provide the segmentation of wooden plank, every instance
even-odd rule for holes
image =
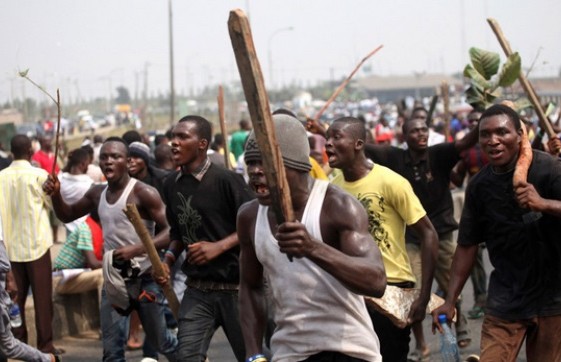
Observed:
[[[60,145],[59,137],[60,137],[61,112],[61,110],[60,93],[58,87],[57,90],[57,99],[56,103],[57,107],[57,124],[55,142],[55,148],[54,159],[51,171],[51,175],[56,178],[56,167],[58,162],[58,158]]]
[[[161,261],[151,237],[146,227],[142,221],[141,217],[135,204],[127,204],[126,207],[123,211],[134,226],[135,230],[142,242],[145,248],[152,265],[153,273],[156,277],[165,276]],[[163,287],[163,292],[169,304],[169,306],[175,318],[178,319],[179,307],[179,301],[173,289],[170,280],[170,282]]]
[[[449,84],[445,81],[444,80],[441,84],[441,94],[443,102],[444,108],[444,130],[445,142],[449,142],[450,136],[450,121],[451,117],[450,112],[449,89]]]
[[[555,138],[557,136],[545,114],[534,89],[522,71],[519,73],[519,81],[526,93],[535,110],[539,120],[540,127],[545,130],[550,138]],[[505,37],[500,26],[496,20],[489,17],[487,20],[498,40],[506,56],[510,56],[513,52],[508,41]]]
[[[284,165],[276,138],[268,97],[265,87],[262,73],[255,49],[248,19],[241,9],[231,10],[228,22],[229,32],[239,72],[255,135],[262,157],[264,171],[272,199],[272,206],[278,223],[295,220],[291,200],[289,187],[286,178]]]
[[[315,114],[315,120],[319,121],[322,115],[329,106],[343,90],[363,64],[372,56],[380,50],[384,45],[380,45],[369,53],[357,64],[353,70],[349,75],[338,87],[320,110]]]
[[[228,136],[225,124],[225,117],[224,98],[223,87],[220,85],[218,89],[217,104],[218,102],[219,119],[221,131],[224,141],[224,156],[225,166],[227,169],[231,169],[229,153],[229,149],[227,139]]]

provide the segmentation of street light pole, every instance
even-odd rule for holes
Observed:
[[[170,51],[170,126],[174,125],[175,117],[175,97],[174,76],[174,67],[173,44],[173,25],[172,18],[173,20],[172,13],[172,0],[168,0],[169,16],[169,39],[170,45],[169,43]]]
[[[273,70],[273,60],[271,46],[272,40],[274,36],[282,32],[287,31],[292,31],[294,28],[291,26],[288,27],[280,28],[276,30],[269,36],[268,43],[268,55],[269,71],[269,75],[270,87],[274,89]]]

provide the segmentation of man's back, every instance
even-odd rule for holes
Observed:
[[[48,212],[50,205],[49,199],[42,190],[42,183],[46,180],[48,173],[42,169],[34,167],[26,160],[14,160],[10,166],[0,172],[0,203],[5,237],[9,256],[12,261],[27,261],[34,260],[42,255],[52,244],[52,234],[49,223]]]

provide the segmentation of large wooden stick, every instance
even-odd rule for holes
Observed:
[[[426,122],[429,127],[432,125],[432,121],[434,113],[438,99],[438,95],[436,94],[432,97],[428,112]]]
[[[57,90],[57,99],[56,103],[57,107],[57,124],[55,142],[55,148],[54,161],[52,167],[51,173],[54,178],[56,175],[56,168],[58,160],[59,144],[60,127],[61,121],[61,112],[60,93],[58,87]]]
[[[154,274],[156,277],[165,276],[162,264],[151,237],[146,227],[142,221],[141,217],[135,204],[127,204],[125,209],[123,211],[134,226],[135,230],[142,242],[152,264]],[[169,304],[171,310],[176,319],[178,318],[179,306],[179,302],[170,282],[163,287],[163,292]]]
[[[444,81],[441,84],[441,92],[444,108],[444,128],[445,142],[448,142],[450,137],[450,112],[449,89],[448,82]]]
[[[231,10],[228,22],[229,32],[249,111],[255,135],[261,154],[264,170],[272,200],[272,206],[278,223],[295,220],[289,186],[286,177],[284,165],[276,138],[268,97],[264,84],[263,76],[254,45],[250,26],[247,17],[241,9]]]
[[[522,71],[519,76],[519,81],[526,93],[538,116],[540,127],[545,130],[550,138],[555,138],[556,134],[545,114],[534,89]],[[506,56],[510,56],[513,52],[498,23],[495,19],[489,18],[487,20],[498,40]]]
[[[321,109],[315,114],[315,119],[319,121],[320,118],[324,112],[346,86],[352,78],[360,68],[367,60],[381,49],[384,45],[380,45],[364,57],[353,70],[350,74],[339,86],[334,92]]]
[[[220,85],[218,89],[218,94],[217,98],[219,118],[220,126],[224,141],[224,156],[225,166],[227,169],[231,169],[230,161],[228,144],[227,139],[227,132],[225,124],[225,117],[224,98],[223,87]]]

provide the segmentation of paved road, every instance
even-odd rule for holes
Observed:
[[[66,349],[66,353],[63,357],[64,361],[69,362],[101,361],[102,351],[101,341],[96,337],[96,333],[92,334],[83,336],[66,337],[63,339],[55,342],[55,345]],[[235,360],[226,338],[220,328],[215,335],[212,341],[209,352],[209,359],[213,362],[230,362]],[[462,357],[464,358],[471,354],[479,354],[480,335],[482,319],[468,321],[471,331],[472,341],[470,345],[461,351]],[[423,324],[427,341],[431,350],[431,361],[441,361],[438,355],[439,351],[439,335],[433,335],[431,331],[431,319],[428,315]],[[463,306],[466,311],[470,309],[473,305],[473,292],[471,283],[469,280],[466,284],[463,295],[464,301]],[[461,210],[463,199],[461,190],[453,193],[457,213],[456,217],[459,217],[459,210]],[[128,361],[139,361],[143,358],[141,351],[128,351],[126,355]],[[491,266],[486,251],[484,252],[484,261],[487,271],[491,272]],[[525,349],[523,347],[517,362],[526,361],[525,356]],[[414,341],[411,341],[410,350],[414,350]]]
[[[66,349],[66,353],[63,357],[64,361],[71,362],[100,361],[102,352],[101,343],[94,334],[85,336],[67,337],[55,342],[57,346],[62,347]],[[212,362],[231,362],[235,360],[227,341],[221,329],[219,329],[213,338],[209,352],[209,360]],[[462,357],[464,358],[471,354],[479,354],[479,348],[480,334],[482,319],[477,320],[469,320],[472,338],[472,344],[461,351]],[[431,361],[441,361],[438,355],[439,347],[439,336],[431,333],[430,329],[431,321],[428,315],[424,323],[425,334],[431,350]],[[473,304],[473,296],[471,283],[468,280],[464,292],[464,305],[466,310],[470,308]],[[143,358],[141,351],[128,351],[126,355],[128,361],[139,361]],[[517,361],[526,361],[524,349],[523,348]],[[485,261],[488,272],[491,268],[487,256],[485,254]],[[412,340],[410,348],[414,349],[414,343]]]

